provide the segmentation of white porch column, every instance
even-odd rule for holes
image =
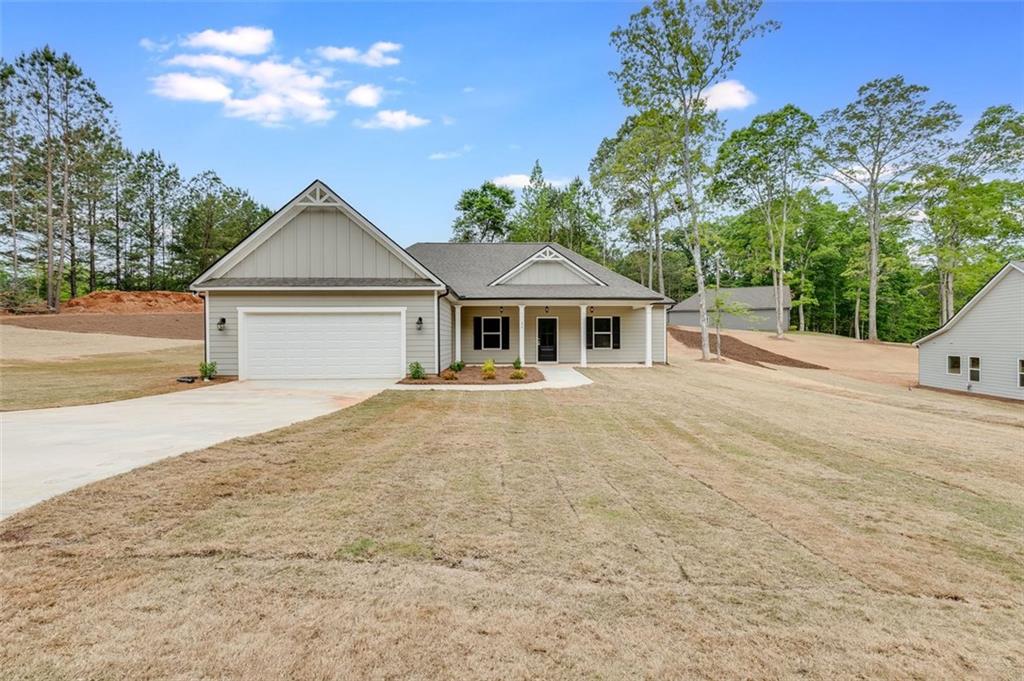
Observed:
[[[585,368],[587,365],[587,354],[586,329],[587,305],[580,305],[580,366]]]
[[[644,364],[648,367],[652,366],[652,305],[645,305],[645,360]]]
[[[518,333],[519,359],[524,364],[526,363],[525,348],[525,305],[518,305]]]
[[[455,347],[454,354],[454,361],[458,362],[461,361],[461,305],[454,305],[454,343]]]

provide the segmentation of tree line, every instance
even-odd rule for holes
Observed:
[[[738,63],[744,44],[779,30],[778,22],[758,20],[762,0],[696,3],[655,0],[610,34],[622,61],[612,75],[624,104],[633,111],[614,134],[600,141],[586,178],[558,188],[545,181],[538,162],[519,202],[512,191],[489,183],[464,192],[458,202],[452,240],[550,240],[565,244],[677,300],[696,292],[699,296],[703,354],[709,357],[707,281],[722,281],[729,285],[772,285],[776,295],[776,334],[784,335],[783,288],[792,288],[798,328],[877,340],[912,341],[947,321],[1008,259],[1024,257],[1024,113],[1007,104],[988,107],[965,135],[957,134],[963,120],[952,103],[928,101],[929,89],[896,76],[873,80],[861,86],[850,103],[815,117],[792,104],[756,117],[747,125],[725,135],[725,120],[707,105],[708,90],[727,79]]]
[[[3,194],[0,283],[6,308],[30,308],[40,299],[51,311],[59,311],[62,300],[99,289],[183,289],[195,276],[271,214],[244,190],[226,185],[212,170],[187,178],[155,149],[131,151],[121,140],[111,106],[71,57],[45,47],[18,56],[13,62],[0,61],[0,133],[3,151],[0,160],[0,190]]]

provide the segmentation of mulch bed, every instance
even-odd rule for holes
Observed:
[[[126,314],[78,313],[72,314],[17,315],[3,317],[1,323],[37,329],[81,333],[101,333],[131,336],[193,340],[203,340],[203,313],[146,313]]]
[[[764,368],[769,368],[765,364],[811,369],[828,370],[828,367],[799,360],[769,351],[744,342],[734,337],[722,333],[722,356],[731,359]],[[701,334],[697,331],[690,331],[678,328],[669,327],[669,332],[673,338],[690,348],[701,349]],[[713,330],[710,334],[711,351],[715,353],[716,343]]]
[[[458,374],[458,380],[446,381],[438,375],[428,375],[427,379],[415,380],[407,377],[398,382],[402,384],[413,385],[430,385],[434,384],[453,385],[493,385],[531,383],[544,380],[544,376],[539,370],[533,367],[523,367],[527,375],[524,379],[514,380],[508,376],[513,371],[512,367],[506,367],[502,366],[496,367],[496,379],[485,380],[482,376],[480,366],[467,366]]]

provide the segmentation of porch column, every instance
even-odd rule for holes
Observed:
[[[454,343],[455,347],[454,354],[454,361],[458,362],[461,361],[461,305],[454,305]]]
[[[580,305],[580,366],[585,368],[587,365],[587,354],[586,331],[586,327],[587,305]]]
[[[526,363],[525,350],[525,305],[518,305],[518,333],[519,359],[524,364]]]
[[[652,366],[652,305],[649,304],[645,306],[645,360],[644,364],[648,367]]]

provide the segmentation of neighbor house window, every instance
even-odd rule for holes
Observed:
[[[613,347],[612,338],[612,317],[593,317],[593,347],[596,349],[609,349]]]
[[[980,357],[969,357],[969,381],[974,382],[980,382]]]
[[[1018,360],[1018,386],[1024,389],[1024,358]]]
[[[483,349],[502,349],[502,323],[500,317],[483,317],[481,335]]]
[[[947,356],[947,374],[961,375],[961,356]]]

